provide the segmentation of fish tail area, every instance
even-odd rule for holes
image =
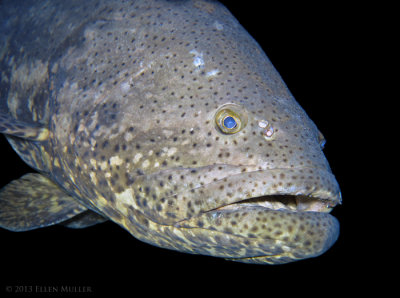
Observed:
[[[0,227],[13,231],[25,231],[48,226],[64,222],[67,227],[78,228],[89,226],[105,220],[100,215],[96,216],[90,215],[91,211],[77,202],[74,198],[65,193],[61,188],[49,179],[40,174],[34,173],[29,173],[3,187],[0,191]],[[74,222],[74,216],[78,216]]]

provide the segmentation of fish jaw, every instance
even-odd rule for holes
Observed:
[[[181,221],[175,224],[176,228],[190,230],[193,238],[197,233],[204,234],[204,230],[219,234],[215,239],[216,251],[225,252],[229,257],[217,254],[230,260],[249,263],[268,264],[280,264],[318,256],[328,250],[336,241],[339,235],[339,221],[329,213],[335,205],[341,202],[341,193],[334,177],[326,171],[319,170],[325,176],[323,184],[311,187],[309,181],[284,189],[274,190],[268,187],[263,190],[265,194],[233,202],[217,208],[202,212],[197,215]],[[252,180],[257,181],[264,176],[276,175],[276,171],[259,171],[252,173]],[[296,170],[280,169],[278,173],[293,174]],[[241,245],[236,244],[241,241]]]
[[[339,236],[339,222],[329,213],[333,207],[341,202],[340,189],[334,177],[329,170],[313,168],[256,170],[243,173],[243,167],[232,166],[221,178],[192,189],[188,189],[170,197],[165,205],[155,204],[158,208],[153,209],[151,201],[144,207],[136,209],[123,226],[136,237],[150,244],[183,252],[214,256],[241,262],[265,264],[280,264],[318,256],[330,248]],[[196,175],[213,172],[208,167],[196,169]],[[297,183],[287,179],[297,175]],[[180,212],[173,212],[178,205]],[[193,171],[186,170],[187,175]],[[248,171],[251,166],[245,166]],[[170,170],[164,174],[170,175]],[[136,228],[142,223],[142,227]]]
[[[207,212],[198,217],[181,222],[176,226],[182,229],[189,229],[194,236],[199,229],[219,232],[219,236],[214,238],[221,242],[215,245],[221,247],[217,250],[229,252],[232,256],[226,259],[239,262],[265,264],[281,264],[303,259],[319,256],[328,250],[336,241],[339,235],[339,224],[336,218],[327,213],[311,211],[299,212],[284,210],[274,210],[260,206],[245,206],[234,208],[221,208]],[[244,246],[237,245],[237,241],[242,242]]]

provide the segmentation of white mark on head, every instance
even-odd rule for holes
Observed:
[[[121,86],[121,91],[124,93],[128,92],[130,88],[130,83],[128,82],[122,82],[120,86]]]
[[[204,62],[202,58],[200,57],[195,57],[193,61],[193,65],[196,67],[201,68],[203,65],[204,67]]]
[[[268,121],[264,120],[260,120],[258,124],[260,128],[266,128],[268,125]]]
[[[219,31],[223,30],[224,26],[223,28],[223,24],[219,23],[221,22],[215,21],[213,25],[214,27],[215,28]]]
[[[205,66],[204,65],[203,54],[198,52],[195,50],[191,50],[189,53],[193,55],[194,55],[193,61],[193,65],[197,68],[201,68]]]
[[[206,73],[207,78],[208,77],[217,75],[219,71],[218,69],[214,69]]]

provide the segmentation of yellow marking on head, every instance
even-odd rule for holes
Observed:
[[[149,167],[150,163],[150,161],[149,160],[145,160],[142,164],[142,167],[145,168]]]
[[[114,156],[110,158],[110,163],[112,166],[116,165],[118,166],[122,164],[123,163],[123,159],[122,159],[118,156]]]
[[[49,138],[50,134],[49,130],[46,128],[42,128],[40,132],[35,138],[35,140],[40,141],[47,140]]]
[[[103,206],[107,206],[108,205],[108,201],[103,197],[104,196],[98,195],[97,200],[98,204]]]
[[[175,147],[171,147],[173,148],[169,148],[167,151],[167,156],[169,156],[169,157],[173,155],[177,152],[177,148]]]
[[[53,161],[54,166],[56,167],[60,167],[60,163],[58,158],[55,158]]]
[[[97,166],[97,161],[94,159],[90,159],[90,164],[94,167],[96,168]]]
[[[48,153],[46,152],[44,147],[41,147],[42,157],[43,160],[46,167],[47,168],[51,170],[52,168],[52,159]]]
[[[104,162],[100,162],[99,165],[100,169],[104,171],[107,167],[107,161],[102,161]]]
[[[127,132],[126,134],[125,132],[124,138],[126,142],[129,142],[133,139],[133,135],[131,133]]]
[[[129,188],[124,191],[120,193],[117,193],[115,194],[116,198],[116,206],[118,210],[122,212],[126,215],[128,214],[128,207],[131,206],[132,206],[137,209],[139,207],[136,205],[136,201],[132,198],[134,198],[134,191],[130,188]]]
[[[90,175],[89,173],[92,182],[96,185],[98,184],[98,179],[97,181],[96,173],[94,172],[90,172]]]

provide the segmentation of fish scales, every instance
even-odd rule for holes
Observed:
[[[135,237],[150,244],[189,253],[203,254],[243,262],[265,264],[279,264],[321,255],[337,240],[340,224],[328,212],[341,201],[340,189],[322,152],[324,137],[297,103],[261,48],[224,6],[216,1],[169,1],[163,0],[139,1],[92,0],[82,1],[26,1],[3,1],[0,6],[1,73],[0,130],[23,160],[47,178],[41,179],[28,175],[20,183],[22,197],[28,201],[41,194],[32,190],[39,180],[42,188],[59,188],[63,204],[59,204],[56,195],[48,196],[51,216],[46,225],[60,223],[70,227],[85,227],[108,219],[123,227]],[[22,202],[13,203],[12,197],[16,195],[15,187],[7,186],[0,191],[0,227],[12,230],[37,229],[36,221],[28,222],[25,215],[35,212],[36,206],[17,212]],[[56,217],[60,205],[73,210]],[[40,208],[46,208],[46,200],[42,199]],[[39,227],[46,226],[45,217]]]

